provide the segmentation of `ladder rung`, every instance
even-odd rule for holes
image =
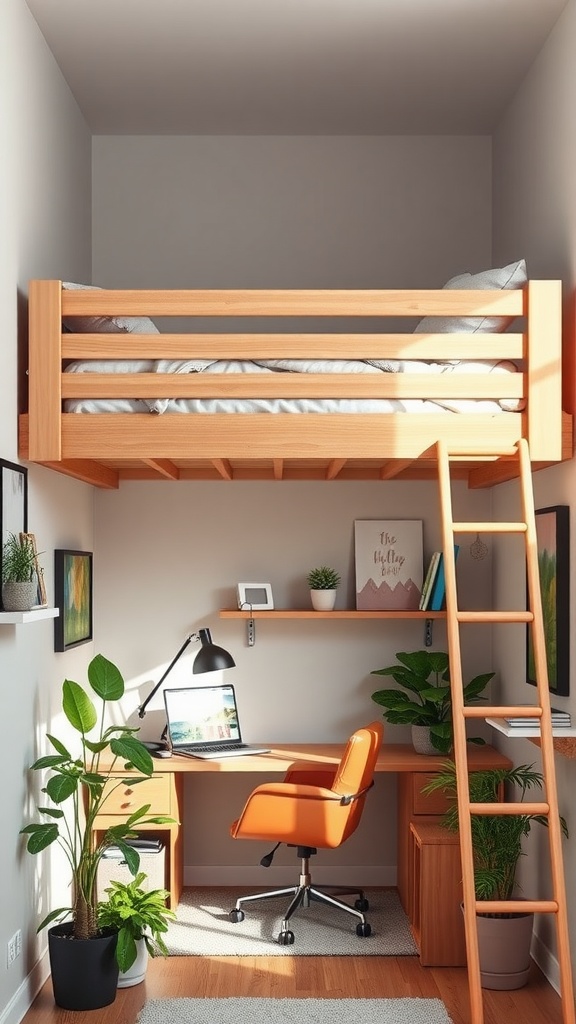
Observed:
[[[532,612],[527,610],[515,611],[500,611],[496,610],[480,611],[465,611],[457,610],[456,615],[458,622],[497,623],[532,622],[534,617]]]
[[[559,908],[558,902],[554,900],[515,900],[497,901],[491,900],[489,901],[476,901],[475,904],[476,911],[481,914],[506,913],[531,913],[535,912],[550,913],[557,913]]]
[[[543,815],[547,816],[550,812],[550,807],[548,803],[511,802],[502,803],[492,802],[486,803],[470,803],[469,808],[471,814],[482,815]]]
[[[480,522],[476,523],[470,522],[454,522],[452,525],[453,532],[458,533],[526,533],[527,529],[527,524],[518,522],[499,522]]]
[[[464,718],[482,718],[489,717],[496,718],[521,717],[540,718],[542,715],[542,708],[533,706],[500,706],[472,705],[474,706],[464,706],[463,711]]]

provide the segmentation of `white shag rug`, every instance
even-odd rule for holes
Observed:
[[[165,939],[170,955],[202,956],[309,955],[333,956],[352,955],[400,956],[418,955],[407,920],[395,890],[365,890],[371,908],[365,913],[373,931],[368,938],[358,938],[356,931],[357,917],[314,901],[308,909],[299,909],[290,921],[295,937],[294,945],[282,946],[277,942],[282,916],[289,904],[290,897],[244,904],[245,920],[238,923],[230,922],[229,914],[242,890],[228,888],[184,889],[177,911],[177,920],[171,922]]]
[[[260,1020],[271,1024],[334,1024],[386,1024],[452,1024],[443,1003],[437,999],[413,998],[391,999],[318,999],[246,998],[209,998],[203,999],[178,998],[155,1000],[146,1003],[138,1019],[139,1024],[254,1024]]]

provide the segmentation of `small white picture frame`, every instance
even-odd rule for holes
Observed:
[[[271,583],[253,582],[237,583],[238,608],[245,611],[258,610],[273,610],[274,606]]]

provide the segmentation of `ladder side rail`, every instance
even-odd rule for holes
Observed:
[[[549,846],[553,893],[558,902],[558,911],[555,915],[563,1015],[564,1024],[574,1024],[575,1016],[570,944],[565,891],[565,881],[562,850],[562,837],[558,805],[549,685],[537,548],[537,540],[530,457],[526,439],[519,441],[520,479],[523,511],[527,529],[525,539],[529,605],[533,615],[532,636],[535,664],[538,699],[542,712],[540,723],[540,741],[547,802],[553,811],[548,818]]]
[[[466,948],[471,1018],[472,1024],[483,1024],[484,1019],[476,919],[476,901],[474,875],[474,861],[471,826],[469,782],[463,695],[463,681],[457,599],[450,469],[448,453],[445,443],[439,442],[437,447],[442,533],[445,575],[448,648],[449,654],[454,756],[457,785],[457,796]]]

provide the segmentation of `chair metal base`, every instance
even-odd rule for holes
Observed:
[[[368,909],[368,903],[362,889],[346,886],[338,888],[335,893],[327,892],[326,888],[334,888],[322,886],[318,887],[312,886],[308,857],[302,857],[299,884],[275,890],[239,897],[230,915],[231,921],[239,922],[244,919],[242,904],[292,895],[292,899],[285,913],[278,938],[279,944],[293,944],[294,936],[289,927],[290,920],[299,907],[309,908],[311,902],[316,901],[332,906],[358,918],[356,932],[359,937],[368,937],[372,932],[363,912]],[[335,896],[349,894],[357,896],[356,905],[352,906],[336,898]]]

